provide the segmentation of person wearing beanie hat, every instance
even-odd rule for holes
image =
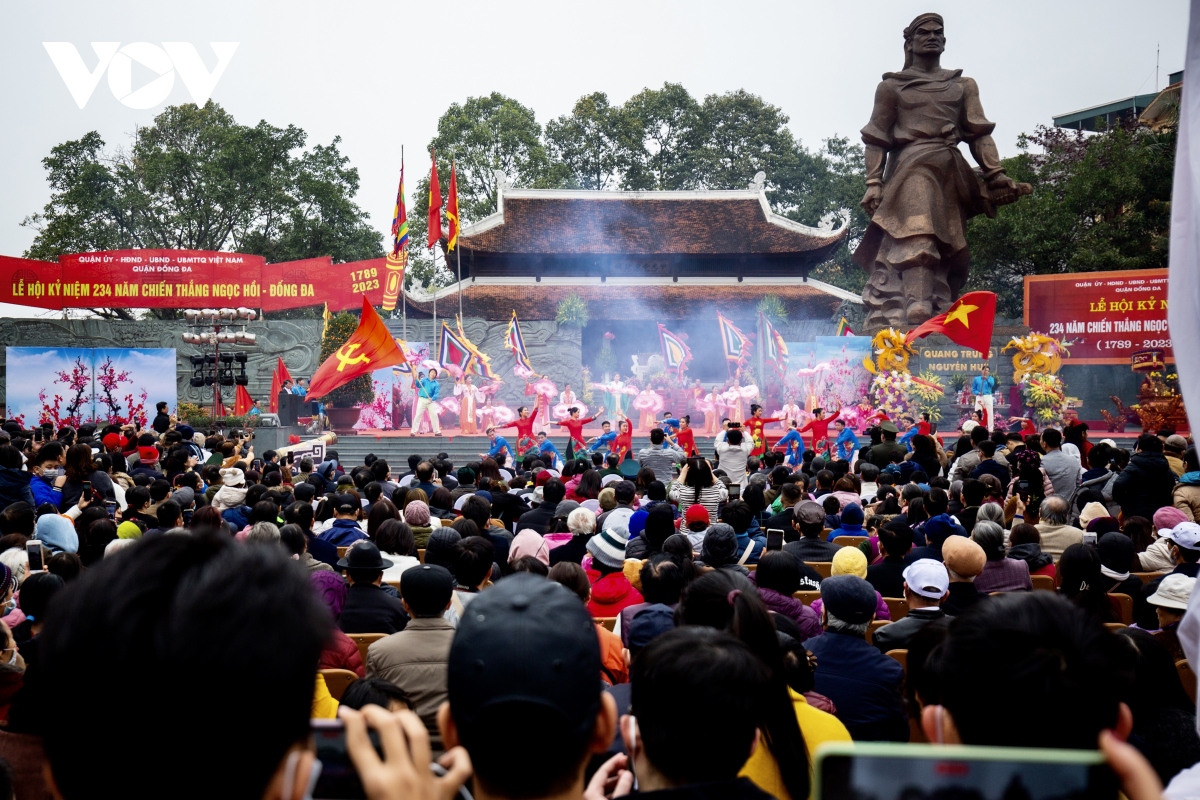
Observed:
[[[1181,522],[1191,521],[1184,510],[1171,506],[1166,506],[1155,511],[1152,522],[1156,538],[1144,551],[1138,554],[1138,571],[1168,573],[1175,569],[1176,563],[1170,552],[1172,544],[1169,535],[1172,529]]]
[[[625,607],[643,602],[643,597],[630,583],[623,573],[626,546],[628,539],[628,530],[618,525],[602,531],[588,539],[586,546],[587,551],[592,557],[591,567],[587,571],[592,587],[592,596],[587,605],[589,613],[596,617],[616,617]]]
[[[1095,519],[1102,518],[1110,516],[1107,507],[1100,502],[1092,501],[1085,505],[1079,514],[1079,525],[1085,529]]]
[[[430,524],[430,512],[427,502],[420,500],[414,500],[405,505],[403,514],[406,522],[411,526],[421,526],[428,527]]]
[[[420,716],[430,734],[433,750],[442,750],[442,744],[437,725],[438,710],[447,697],[446,667],[456,628],[443,616],[450,606],[455,586],[455,577],[444,567],[426,564],[410,568],[405,572],[400,591],[404,608],[412,619],[403,630],[371,644],[367,651],[366,668],[368,675],[383,678],[403,690],[410,700],[411,709]]]
[[[942,559],[950,578],[949,595],[942,605],[943,611],[949,616],[957,616],[979,602],[985,601],[988,596],[979,593],[973,582],[983,570],[986,563],[986,554],[980,545],[967,537],[951,536],[942,544]]]
[[[866,535],[863,525],[865,516],[861,506],[851,501],[843,507],[839,517],[840,527],[834,528],[825,539],[831,543],[836,537],[845,535],[862,536]]]
[[[52,555],[61,552],[78,553],[78,535],[70,519],[64,516],[53,514],[47,514],[40,517],[37,521],[33,538],[42,541]]]
[[[1187,611],[1190,598],[1196,583],[1196,578],[1176,573],[1164,577],[1154,592],[1147,597],[1147,601],[1156,614],[1159,630],[1153,634],[1169,651],[1174,662],[1187,657],[1182,648],[1178,634],[1179,625]]]
[[[238,508],[244,505],[247,492],[244,473],[236,467],[220,469],[221,485],[212,498],[212,505],[219,512]]]
[[[543,536],[530,529],[523,529],[518,532],[510,544],[507,563],[508,570],[511,570],[514,564],[523,557],[530,556],[549,566],[549,548]]]
[[[866,557],[861,550],[855,547],[841,547],[833,557],[831,565],[831,576],[838,576],[849,575],[865,580],[868,572],[868,565]],[[890,620],[891,616],[886,602],[880,593],[872,588],[875,593],[876,601],[873,618]],[[823,602],[822,598],[815,599],[811,606],[815,613],[820,614]]]
[[[1167,547],[1172,569],[1168,575],[1152,580],[1143,587],[1140,597],[1134,595],[1134,621],[1140,627],[1149,630],[1155,629],[1158,625],[1153,606],[1147,602],[1169,575],[1183,575],[1187,577],[1197,577],[1200,573],[1200,523],[1185,520],[1177,523],[1173,528],[1158,530],[1160,539],[1155,545],[1163,544]],[[1156,521],[1162,520],[1159,514],[1155,514]]]
[[[922,558],[929,558],[939,561],[943,561],[943,550],[944,542],[951,538],[957,537],[968,538],[967,531],[948,514],[944,513],[935,515],[925,522],[922,527],[922,531],[926,539],[926,545],[912,549],[906,558],[909,564]]]
[[[461,534],[455,529],[448,527],[442,527],[434,531],[430,536],[425,549],[425,564],[442,566],[453,573],[455,558],[455,547],[462,538]]]
[[[837,707],[837,715],[854,740],[907,742],[909,731],[900,691],[904,676],[903,668],[866,641],[865,635],[876,609],[876,592],[865,580],[853,575],[839,575],[825,579],[821,585],[822,608],[819,612],[825,634],[804,641],[804,646],[816,659],[813,691],[830,698]]]
[[[140,539],[144,531],[138,524],[132,521],[124,521],[117,527],[117,535],[118,539]]]
[[[1163,453],[1172,471],[1177,477],[1181,477],[1187,470],[1184,458],[1184,454],[1188,447],[1186,438],[1177,434],[1169,435],[1163,444]]]
[[[190,487],[184,486],[172,493],[171,500],[178,504],[183,512],[193,508],[195,501],[195,493]]]
[[[721,521],[710,526],[705,533],[700,548],[700,562],[705,566],[717,568],[729,568],[749,576],[749,570],[744,566],[737,563],[737,537],[733,527]]]

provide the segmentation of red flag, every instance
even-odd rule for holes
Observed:
[[[431,249],[437,245],[441,235],[441,213],[442,199],[437,170],[435,153],[431,152],[432,163],[429,192],[428,227],[427,238],[427,246]]]
[[[246,387],[242,385],[237,385],[235,395],[234,414],[237,416],[245,416],[249,411],[252,405],[252,399]]]
[[[278,413],[278,397],[282,385],[282,381],[278,364],[273,371],[268,407],[268,413]]]
[[[326,396],[335,389],[359,376],[383,368],[405,363],[405,356],[368,299],[364,296],[360,322],[353,335],[315,371],[312,377],[307,397],[313,399]]]
[[[459,210],[456,182],[456,174],[455,167],[452,160],[451,173],[447,200],[446,215],[448,222],[448,251],[452,251],[456,245],[460,229]]]
[[[277,357],[277,367],[276,369],[280,377],[280,382],[281,386],[284,381],[292,381],[293,379],[281,356]]]
[[[217,411],[217,415],[219,418],[227,416],[227,413],[223,403],[223,398],[219,393],[216,395]]]
[[[986,358],[989,352],[994,324],[997,297],[994,293],[983,291],[964,293],[946,312],[930,319],[907,334],[906,343],[933,333],[941,333],[959,345],[978,351]]]

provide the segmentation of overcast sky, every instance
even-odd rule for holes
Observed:
[[[0,254],[20,256],[35,234],[18,223],[46,203],[49,193],[40,161],[54,145],[97,129],[109,145],[126,144],[135,126],[148,124],[163,105],[191,101],[178,74],[168,98],[154,108],[134,111],[116,100],[107,79],[102,79],[83,110],[78,108],[42,42],[70,42],[91,70],[98,64],[90,42],[192,42],[209,70],[218,62],[208,42],[240,43],[211,96],[243,123],[295,124],[308,132],[310,144],[342,136],[342,150],[361,174],[359,201],[382,232],[389,226],[402,145],[407,145],[410,188],[428,167],[425,149],[447,104],[497,90],[534,109],[540,123],[568,112],[578,96],[600,89],[618,104],[645,87],[679,81],[696,97],[743,88],[784,109],[794,134],[811,148],[833,134],[856,136],[869,114],[874,88],[882,73],[902,67],[902,29],[919,12],[943,13],[948,41],[943,63],[976,79],[1002,155],[1014,154],[1016,137],[1055,115],[1155,89],[1155,48],[1161,46],[1159,89],[1183,63],[1187,24],[1186,0],[1159,0],[1135,6],[1111,0],[953,3],[893,1],[689,2],[561,2],[276,2],[245,0],[180,3],[79,0],[72,2],[6,3],[0,15],[0,101],[5,121],[0,163]],[[132,90],[154,74],[134,68]]]

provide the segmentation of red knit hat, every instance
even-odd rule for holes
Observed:
[[[700,504],[693,504],[686,509],[685,516],[685,523],[689,525],[695,522],[702,522],[706,524],[710,524],[710,516],[706,507]]]
[[[158,448],[152,446],[137,447],[140,462],[144,464],[152,464],[157,463],[159,456]]]
[[[103,437],[102,442],[107,449],[119,449],[125,444],[125,440],[118,434],[114,432],[108,434]]]

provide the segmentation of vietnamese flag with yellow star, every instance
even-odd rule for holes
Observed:
[[[403,352],[368,299],[364,296],[360,323],[351,337],[322,363],[312,376],[307,397],[313,399],[322,397],[355,378],[379,369],[406,363]]]
[[[989,352],[994,324],[997,297],[993,292],[975,291],[963,295],[951,305],[947,312],[930,319],[907,334],[906,343],[931,334],[940,333],[959,345],[978,351],[986,358]]]

